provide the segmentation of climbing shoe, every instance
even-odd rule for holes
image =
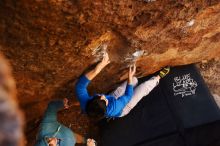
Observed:
[[[159,76],[162,78],[166,76],[169,72],[170,71],[170,67],[165,67],[159,72]]]

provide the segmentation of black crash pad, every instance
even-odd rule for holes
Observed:
[[[203,138],[205,134],[211,130],[209,134],[203,141],[206,145],[218,140],[218,134],[215,133],[215,130],[220,130],[220,111],[198,71],[194,65],[189,65],[185,66],[181,66],[172,68],[170,74],[161,80],[159,85],[148,95],[142,99],[132,111],[125,117],[103,122],[101,126],[101,145],[106,146],[128,146],[141,145],[152,146],[167,145],[174,146],[189,145],[193,144],[195,146],[200,143],[198,139]],[[152,76],[150,76],[139,79],[139,84],[150,78]],[[214,129],[212,125],[215,125]]]
[[[215,102],[206,85],[205,84],[203,79],[198,71],[193,65],[188,65],[190,66],[183,66],[174,68],[173,67],[171,72],[168,76],[168,77],[163,79],[160,85],[167,100],[175,114],[180,120],[185,128],[195,127],[196,126],[212,122],[220,119],[219,117],[220,117],[219,109]]]

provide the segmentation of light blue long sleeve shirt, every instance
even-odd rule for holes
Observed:
[[[133,86],[128,84],[127,84],[126,88],[125,93],[124,95],[116,99],[114,96],[109,95],[105,95],[108,100],[108,104],[106,112],[106,117],[120,117],[121,114],[123,109],[131,99],[131,98],[133,94]],[[87,90],[87,87],[91,81],[84,75],[82,76],[81,76],[76,84],[75,91],[76,91],[76,95],[80,103],[80,105],[81,107],[84,112],[86,111],[86,106],[89,100],[90,100],[95,96],[90,96]]]
[[[53,137],[55,137],[59,139],[59,142],[60,146],[74,146],[76,141],[73,133],[72,130],[59,123],[57,120],[57,113],[59,109],[63,108],[63,101],[61,100],[58,100],[50,102],[45,113],[42,121],[40,127],[39,132],[37,137],[37,141],[35,145],[36,146],[47,146],[46,138]]]

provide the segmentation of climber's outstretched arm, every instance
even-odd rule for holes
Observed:
[[[102,69],[110,63],[109,57],[107,53],[105,54],[104,55],[104,56],[101,62],[97,64],[95,68],[84,75],[91,81],[94,77],[95,78],[98,73],[99,75],[99,71],[100,73]]]
[[[69,107],[68,103],[68,99],[66,98],[62,99],[64,100],[58,99],[60,100],[54,100],[49,103],[46,111],[43,118],[43,123],[56,122],[57,120],[57,114],[58,110],[63,109],[61,108],[67,109]]]
[[[81,76],[77,82],[75,87],[76,95],[80,103],[80,105],[83,111],[85,112],[86,110],[86,105],[89,100],[93,98],[93,97],[89,95],[87,88],[87,87],[91,81],[105,66],[110,63],[108,54],[106,53],[103,58],[101,62],[97,64],[97,66],[92,70],[85,74],[86,75]],[[108,47],[106,46],[105,46],[103,47]]]

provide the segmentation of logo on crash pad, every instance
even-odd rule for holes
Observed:
[[[174,81],[173,86],[174,96],[181,95],[182,97],[182,98],[186,96],[189,96],[195,94],[197,86],[198,86],[197,82],[191,78],[190,74],[191,73],[180,76],[174,77]]]

